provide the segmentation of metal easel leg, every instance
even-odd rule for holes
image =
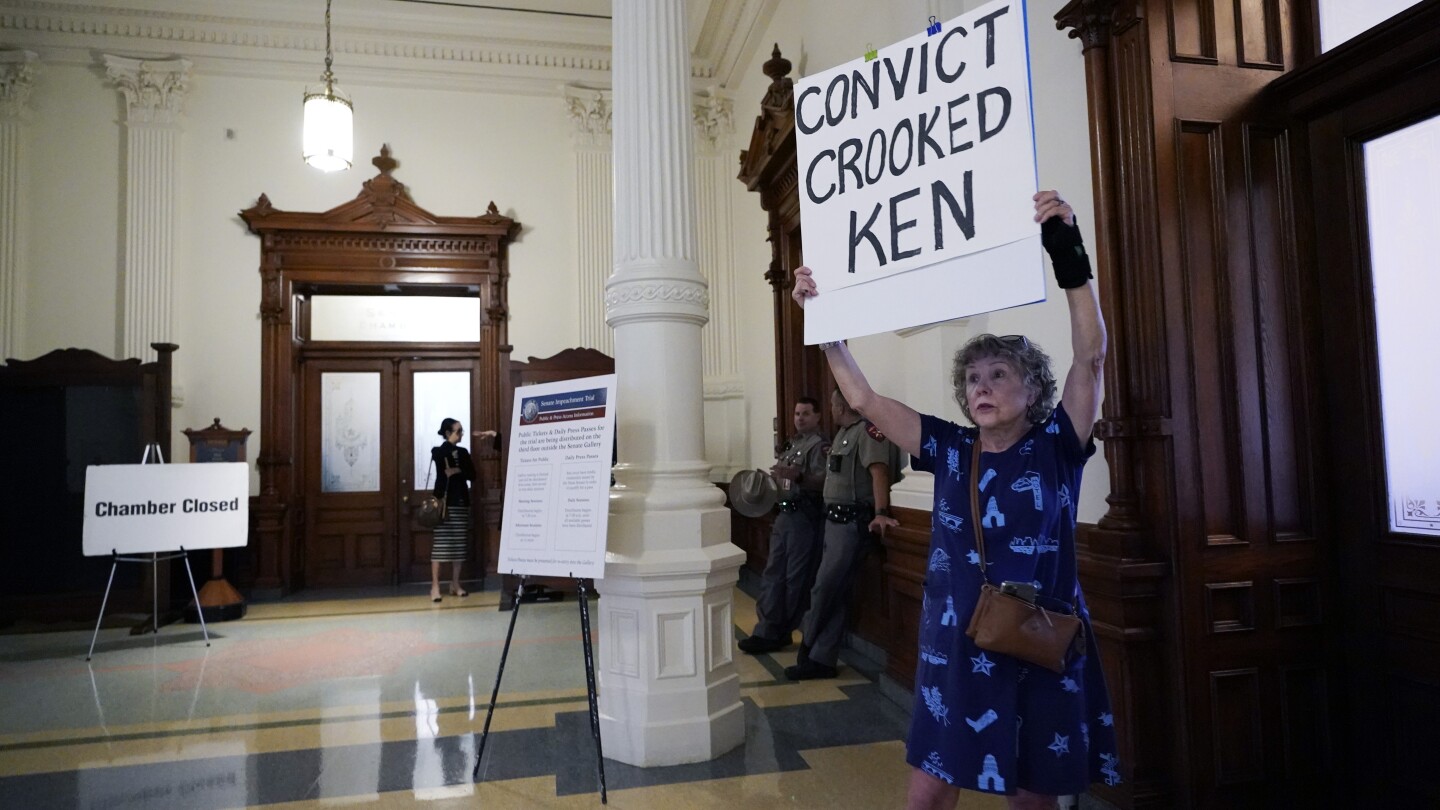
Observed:
[[[587,587],[585,579],[577,580],[577,592],[581,622],[583,648],[590,722],[596,748],[597,768],[602,804],[608,804],[607,790],[603,759],[603,751],[598,713],[597,692],[593,658]]]
[[[102,623],[104,611],[108,602],[108,596],[111,590],[114,574],[119,561],[117,556],[112,563],[112,570],[110,573],[102,603],[94,634],[92,636],[92,641],[86,658],[87,662],[91,660],[98,633]]]
[[[179,553],[185,561],[188,576],[199,619],[202,626],[202,632],[206,642],[206,646],[210,647],[210,640],[208,636],[208,631],[203,614],[203,608],[200,603],[187,553],[184,547],[182,546]]]
[[[158,553],[152,553],[152,607],[153,611],[152,616],[152,631],[158,636]]]
[[[520,597],[523,593],[527,577],[521,576],[517,585],[514,603],[505,641],[483,728],[477,748],[477,757],[472,773],[472,780],[478,780],[484,752],[501,682],[503,675],[521,603]]]

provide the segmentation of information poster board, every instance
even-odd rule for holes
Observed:
[[[797,149],[805,264],[812,269],[820,295],[806,305],[805,341],[815,343],[921,325],[1044,300],[1046,275],[1032,200],[1037,185],[1024,0],[997,0],[907,39],[795,83]]]
[[[498,568],[501,573],[603,579],[608,523],[608,497],[614,442],[616,375],[601,376],[521,387],[515,391]]]
[[[86,471],[83,553],[87,556],[105,556],[117,551],[121,555],[246,546],[248,535],[249,475],[247,463],[219,463],[197,464],[134,464],[89,466]]]

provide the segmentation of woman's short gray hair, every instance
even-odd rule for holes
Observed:
[[[966,368],[981,359],[997,358],[1011,365],[1020,375],[1025,386],[1037,394],[1027,413],[1030,423],[1042,423],[1053,411],[1057,388],[1049,357],[1040,347],[1021,335],[997,336],[986,333],[973,338],[955,354],[952,370],[952,382],[955,400],[968,420],[975,423],[969,407],[966,389]]]

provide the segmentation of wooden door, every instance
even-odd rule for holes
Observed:
[[[309,360],[303,363],[304,447],[305,539],[302,555],[306,584],[315,587],[391,584],[396,581],[397,563],[396,533],[399,498],[396,444],[397,416],[396,379],[393,362],[382,358]]]
[[[1417,6],[1331,53],[1350,57],[1323,61],[1284,88],[1308,141],[1314,273],[1318,291],[1323,375],[1320,380],[1329,436],[1324,472],[1333,505],[1326,535],[1334,550],[1339,600],[1333,611],[1332,645],[1343,665],[1337,742],[1347,775],[1337,804],[1356,807],[1440,807],[1440,750],[1433,733],[1440,720],[1440,501],[1440,455],[1432,416],[1436,391],[1433,356],[1440,331],[1435,325],[1433,191],[1440,131],[1440,64],[1434,59],[1440,38],[1440,3]]]
[[[480,364],[478,359],[417,359],[401,359],[397,365],[398,397],[397,426],[401,505],[398,533],[399,541],[398,575],[401,581],[416,582],[430,580],[430,554],[433,532],[415,522],[413,505],[431,494],[435,480],[429,450],[444,440],[437,434],[443,418],[459,418],[466,430],[461,445],[470,449],[477,468],[477,478],[472,484],[472,522],[471,549],[461,575],[467,578],[484,575],[477,566],[486,559],[480,510],[484,477],[481,473],[481,455],[470,437],[485,428],[478,423]]]
[[[480,361],[474,358],[425,359],[395,350],[362,357],[310,359],[303,362],[305,427],[305,566],[307,586],[326,587],[426,582],[430,579],[432,531],[415,523],[413,506],[430,494],[434,482],[428,452],[443,441],[437,432],[443,418],[459,418],[467,432],[462,444],[473,451],[469,436],[478,429]],[[464,577],[479,576],[478,562],[484,559],[478,510],[483,492],[483,474],[472,486],[472,545]]]

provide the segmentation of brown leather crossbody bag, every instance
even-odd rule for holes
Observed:
[[[1072,603],[1073,615],[1048,610],[1023,598],[1003,591],[987,580],[982,583],[978,602],[966,632],[980,649],[1007,655],[1063,674],[1072,650],[1083,655],[1085,641],[1082,624],[1078,614],[1078,598]],[[982,579],[986,577],[987,568],[984,539],[980,522],[978,479],[981,445],[977,435],[971,459],[970,493],[973,526]]]

